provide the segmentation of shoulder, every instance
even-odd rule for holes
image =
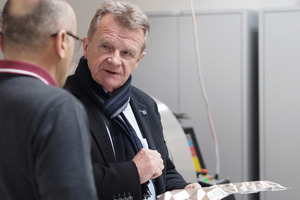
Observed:
[[[147,110],[150,115],[151,112],[151,116],[158,116],[159,121],[160,119],[160,115],[158,110],[158,106],[156,102],[151,96],[139,89],[133,86],[132,85],[131,96],[131,105],[135,108],[142,108],[147,109]]]
[[[69,105],[71,104],[80,105],[79,101],[71,94],[67,91],[62,88],[47,85],[35,79],[29,78],[24,78],[23,83],[19,88],[18,90],[18,94],[17,95],[23,100],[20,102],[25,102],[27,105],[31,107],[31,109],[36,107],[39,111],[40,110],[45,107],[54,106]]]
[[[45,141],[49,137],[56,137],[55,141],[60,141],[60,138],[68,138],[72,132],[73,137],[78,137],[86,134],[87,131],[85,130],[88,124],[86,114],[84,108],[80,102],[71,94],[67,91],[61,88],[50,86],[45,87],[36,94],[33,105],[31,105],[29,109],[28,114],[31,120],[30,132],[36,136],[33,136],[39,139],[36,141]]]
[[[148,94],[146,93],[134,86],[132,86],[131,93],[132,93],[131,96],[132,100],[139,102],[143,102],[145,104],[152,105],[156,105],[156,103],[154,99]]]
[[[58,103],[62,103],[71,102],[75,104],[80,104],[80,103],[71,93],[66,90],[62,88],[58,88],[52,87],[53,91],[52,90],[53,98],[52,100],[57,102]]]
[[[49,86],[44,88],[44,89],[39,91],[38,95],[39,107],[40,112],[38,113],[48,115],[46,114],[51,113],[52,117],[54,115],[59,115],[64,112],[68,112],[70,114],[75,113],[80,114],[80,115],[84,113],[84,109],[81,103],[69,92],[61,88],[53,87],[54,86]]]

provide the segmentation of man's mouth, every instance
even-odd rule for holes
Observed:
[[[117,74],[117,73],[112,71],[106,70],[105,71],[111,74]]]

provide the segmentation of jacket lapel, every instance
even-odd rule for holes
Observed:
[[[155,144],[152,136],[151,135],[150,127],[149,122],[149,116],[147,111],[147,107],[145,105],[136,102],[134,96],[132,96],[131,99],[130,104],[131,106],[136,119],[142,134],[144,138],[146,138],[148,143],[149,149],[156,149],[155,146]]]
[[[77,90],[73,92],[75,93],[75,94],[85,106],[89,120],[90,125],[91,135],[94,140],[107,163],[111,162],[115,162],[115,158],[108,132],[102,115],[99,111],[95,105],[86,95],[82,94],[82,91]]]
[[[96,143],[106,162],[115,162],[115,158],[108,132],[107,131],[106,125],[103,118],[102,114],[98,111],[99,110],[94,108],[92,109],[87,109],[88,115],[91,118],[89,119],[90,123],[91,133],[94,138]]]

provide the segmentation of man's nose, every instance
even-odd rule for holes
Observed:
[[[121,63],[121,59],[120,52],[118,51],[116,51],[112,53],[108,59],[108,63],[109,62],[115,65],[120,65]]]

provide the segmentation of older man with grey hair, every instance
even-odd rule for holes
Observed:
[[[105,1],[97,11],[91,22],[87,38],[84,39],[84,55],[81,59],[74,75],[68,78],[65,88],[70,91],[81,100],[87,110],[91,127],[91,134],[93,139],[92,150],[92,158],[96,188],[100,199],[156,199],[156,196],[169,190],[200,187],[199,183],[188,184],[176,170],[168,155],[167,147],[164,140],[160,116],[156,103],[150,96],[131,85],[131,73],[136,70],[141,59],[146,55],[144,51],[149,33],[150,25],[146,16],[137,6],[125,1]]]

